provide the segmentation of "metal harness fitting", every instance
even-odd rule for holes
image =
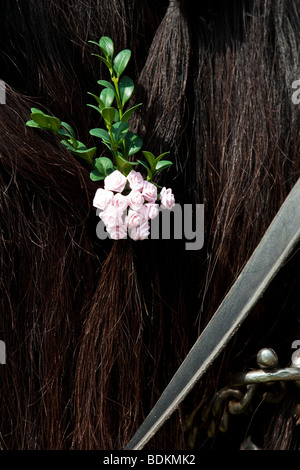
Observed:
[[[232,386],[237,386],[251,384],[268,383],[280,381],[294,381],[300,387],[300,359],[298,356],[296,360],[292,360],[292,367],[284,368],[277,368],[278,360],[276,353],[273,349],[265,348],[259,351],[257,355],[257,364],[262,369],[236,374],[232,376],[231,383]]]
[[[267,389],[263,394],[263,401],[271,403],[278,403],[286,393],[287,389],[287,382],[293,382],[298,388],[300,385],[300,357],[296,356],[292,361],[291,367],[283,368],[278,368],[278,357],[274,350],[269,348],[262,348],[257,355],[257,363],[260,369],[241,373],[234,374],[230,381],[230,386],[222,389],[216,393],[202,414],[202,421],[208,425],[208,436],[213,437],[217,429],[222,432],[226,432],[228,427],[229,419],[229,414],[236,415],[246,412],[249,408],[255,396],[263,385],[267,385]],[[272,388],[271,384],[276,384],[277,386]],[[243,391],[238,389],[243,387]],[[295,423],[300,425],[300,422]]]

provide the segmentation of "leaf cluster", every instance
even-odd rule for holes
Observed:
[[[134,82],[130,77],[123,75],[131,57],[130,49],[125,49],[116,54],[113,41],[108,36],[102,36],[98,43],[94,41],[89,41],[100,49],[100,54],[92,54],[100,59],[108,67],[110,81],[101,79],[96,83],[102,87],[100,94],[87,93],[94,98],[96,104],[87,104],[100,114],[103,120],[105,128],[95,128],[90,130],[91,135],[100,139],[103,144],[109,149],[112,155],[112,159],[105,157],[94,158],[97,147],[88,148],[76,138],[76,134],[70,125],[53,116],[48,115],[36,108],[31,109],[31,120],[27,121],[27,126],[50,131],[60,137],[62,145],[78,158],[85,160],[91,168],[90,177],[93,181],[102,180],[113,171],[117,169],[126,176],[134,166],[141,165],[147,170],[147,180],[150,181],[156,174],[172,165],[171,161],[161,159],[169,152],[168,151],[156,157],[149,151],[141,151],[147,161],[140,160],[132,161],[128,159],[142,150],[143,142],[142,138],[131,131],[129,125],[129,120],[136,110],[142,103],[133,106],[127,109],[124,108],[134,93]]]
[[[36,108],[31,108],[31,115],[30,113],[31,120],[27,121],[26,124],[28,127],[32,127],[50,131],[54,134],[58,135],[61,139],[62,145],[70,151],[75,156],[84,160],[88,163],[90,167],[94,167],[93,158],[96,152],[97,147],[87,148],[85,144],[77,140],[75,131],[69,124],[63,121],[56,117],[45,114],[44,112]]]

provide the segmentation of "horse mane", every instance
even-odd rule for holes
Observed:
[[[163,1],[88,0],[20,1],[1,2],[0,55],[1,78],[6,84],[6,105],[0,105],[1,251],[1,306],[0,339],[6,343],[7,365],[1,366],[0,449],[122,449],[151,409],[244,266],[299,175],[299,132],[300,110],[292,101],[292,82],[299,77],[299,1],[273,0],[206,2],[199,4],[186,0],[177,5]],[[174,164],[164,177],[180,204],[205,204],[205,244],[200,251],[187,251],[183,240],[146,240],[142,242],[99,240],[96,234],[97,217],[91,201],[99,184],[90,180],[88,170],[61,146],[56,136],[25,126],[31,107],[37,107],[73,125],[81,141],[96,146],[102,156],[106,150],[88,133],[101,119],[88,106],[88,91],[97,93],[97,80],[105,77],[105,67],[91,54],[94,50],[87,40],[98,40],[103,34],[112,37],[118,50],[129,47],[133,54],[128,73],[136,82],[134,101],[143,103],[131,121],[132,128],[143,137],[145,146],[154,153],[169,151]],[[256,352],[267,344],[277,350],[285,365],[290,361],[291,345],[299,333],[298,310],[299,254],[297,250],[223,353],[167,423],[147,445],[148,449],[188,449],[191,445],[185,424],[186,416],[209,399],[215,391],[225,385],[231,372],[252,367]],[[288,449],[300,447],[296,428],[291,416],[297,399],[296,395],[258,416],[257,438],[264,449]],[[227,448],[229,442],[239,446],[240,427],[234,425],[228,436],[207,440],[205,426],[198,420],[196,446],[201,449]],[[242,424],[246,433],[249,420]]]

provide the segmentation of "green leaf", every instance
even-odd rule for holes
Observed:
[[[111,141],[109,133],[103,129],[99,128],[96,128],[89,131],[89,133],[93,136],[98,137],[102,139],[106,142],[110,142]]]
[[[105,64],[108,68],[111,68],[111,62],[98,54],[93,54],[95,53],[91,54],[92,55],[97,57],[101,59]]]
[[[95,166],[100,175],[104,176],[104,177],[106,176],[105,171],[100,158],[96,158],[94,164]]]
[[[148,151],[142,151],[143,154],[147,160],[150,166],[150,168],[155,168],[155,158],[154,154]]]
[[[104,119],[107,126],[110,127],[113,123],[114,122],[116,109],[112,107],[106,107],[101,110],[101,113]]]
[[[105,175],[107,175],[109,170],[113,170],[113,163],[110,158],[104,157],[98,157],[100,158],[96,158],[94,163],[96,168],[98,169],[100,173],[103,172],[104,172]]]
[[[86,105],[94,109],[101,114],[101,109],[98,107],[91,104],[88,104]]]
[[[110,37],[104,36],[100,38],[99,42],[99,46],[106,56],[111,57],[113,56],[114,52],[114,46],[113,42]]]
[[[76,139],[76,134],[73,128],[67,123],[62,121],[61,124],[61,126],[67,130],[72,137]]]
[[[87,148],[83,143],[75,139],[71,136],[69,136],[69,138],[66,142],[66,140],[61,141],[62,144],[72,151],[75,150],[86,150]]]
[[[36,108],[31,108],[31,113],[39,113],[44,115],[43,111],[40,110]]]
[[[105,174],[102,174],[96,169],[91,172],[90,173],[90,178],[93,182],[94,181],[104,180],[106,176]]]
[[[98,46],[99,46],[99,43],[96,42],[92,40],[89,40],[88,43],[94,44]]]
[[[31,127],[38,128],[42,129],[42,127],[34,121],[32,120],[30,120],[26,122],[26,126]]]
[[[118,55],[114,58],[113,65],[113,69],[119,79],[120,76],[124,71],[129,61],[131,56],[131,52],[129,49],[125,49],[117,54]]]
[[[71,137],[69,133],[65,130],[63,129],[59,129],[58,131],[58,135],[63,137],[67,137],[69,139]]]
[[[111,130],[113,137],[114,141],[118,144],[123,140],[128,132],[129,128],[129,124],[121,121],[112,125]]]
[[[151,179],[153,174],[153,173],[146,163],[140,160],[138,160],[139,165],[140,163],[145,169],[146,167],[148,178],[149,179]]]
[[[107,146],[110,150],[110,151],[114,152],[112,150],[112,147],[111,142],[107,142],[103,140],[102,139],[102,143]]]
[[[171,166],[173,163],[170,161],[164,160],[162,160],[158,162],[155,167],[155,171],[157,172],[167,168]]]
[[[93,148],[81,150],[74,150],[72,153],[81,158],[82,158],[92,164],[92,162],[93,156],[94,156],[97,149],[98,148],[94,147]]]
[[[165,152],[159,155],[155,160],[155,164],[159,162],[164,156],[170,153],[169,151],[167,152]]]
[[[139,104],[134,106],[127,110],[123,115],[121,119],[121,121],[126,122],[128,122],[129,119],[134,112],[138,107],[142,105],[142,103]]]
[[[108,88],[104,88],[101,93],[100,95],[100,99],[103,103],[104,107],[110,107],[114,100],[115,96],[115,92],[112,90]]]
[[[132,79],[126,76],[125,76],[120,79],[119,85],[119,89],[121,101],[123,106],[124,106],[126,102],[130,99],[134,90],[134,83]]]
[[[100,80],[96,82],[101,85],[114,91],[115,91],[114,86],[112,85],[113,84],[105,80]]]
[[[86,145],[79,141],[75,141],[77,142],[76,150],[82,151],[80,150],[85,150],[87,149]],[[74,138],[73,140],[75,140]]]
[[[94,97],[98,104],[100,108],[103,108],[104,106],[104,104],[98,96],[92,93],[88,92],[88,94]]]
[[[64,140],[61,141],[61,144],[69,151],[74,155],[79,158],[83,159],[89,163],[92,167],[94,167],[92,159],[97,149],[96,147],[89,148],[89,149],[81,142],[71,137],[68,141]]]
[[[126,153],[128,156],[132,155],[136,153],[141,149],[143,144],[143,140],[138,136],[129,130],[125,138],[125,149]]]
[[[114,122],[120,122],[120,118],[119,111],[116,109],[115,111]]]
[[[116,161],[118,169],[126,176],[129,174],[132,169],[132,166],[134,166],[138,164],[138,162],[130,162],[119,153],[118,153],[116,157]]]
[[[61,144],[68,150],[72,152],[78,148],[78,141],[76,139],[70,138],[68,141],[64,140],[61,141]]]
[[[57,132],[61,125],[61,120],[53,116],[50,116],[45,114],[41,112],[34,112],[30,114],[31,118],[31,119],[44,129],[47,129],[57,133]]]

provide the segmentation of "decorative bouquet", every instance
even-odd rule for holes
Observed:
[[[175,199],[171,189],[161,188],[153,180],[158,173],[172,165],[172,162],[163,159],[169,152],[164,153],[156,157],[150,151],[142,151],[143,140],[129,129],[129,119],[141,103],[125,110],[125,105],[132,96],[134,89],[134,84],[131,78],[122,75],[131,57],[131,51],[127,49],[123,50],[114,57],[114,43],[108,36],[102,36],[98,42],[89,41],[99,47],[101,54],[92,54],[100,58],[108,68],[110,75],[110,81],[100,79],[97,83],[103,87],[99,96],[89,92],[98,105],[88,105],[95,109],[102,116],[106,129],[100,128],[91,129],[90,134],[101,139],[102,143],[109,149],[112,158],[104,157],[94,158],[97,148],[88,148],[81,142],[77,140],[74,130],[70,125],[53,116],[46,115],[40,109],[31,108],[31,119],[25,125],[48,130],[61,137],[61,144],[78,158],[82,159],[91,167],[90,178],[94,181],[104,181],[104,188],[97,189],[93,202],[94,207],[99,209],[99,216],[103,222],[110,237],[117,240],[127,237],[127,232],[133,240],[142,240],[148,238],[150,231],[149,221],[158,215],[159,207],[163,209],[171,209],[175,204]],[[140,150],[147,161],[129,161],[131,155],[136,155]],[[140,172],[133,169],[140,164],[146,171],[146,180]]]

